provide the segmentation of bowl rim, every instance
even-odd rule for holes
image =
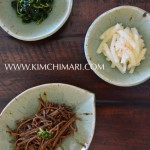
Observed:
[[[92,133],[89,139],[89,143],[87,145],[86,149],[89,149],[90,146],[94,136],[96,125],[96,108],[95,104],[96,102],[95,98],[95,94],[89,91],[78,87],[73,85],[62,83],[46,83],[48,84],[43,84],[36,86],[30,88],[24,91],[11,100],[4,108],[0,114],[0,121],[2,117],[2,116],[9,107],[9,105],[11,105],[16,99],[22,95],[27,93],[29,91],[35,90],[42,87],[53,86],[63,86],[67,87],[66,86],[74,89],[78,89],[77,90],[86,92],[91,95],[93,96],[93,103],[92,101],[93,105],[93,113],[94,119],[93,124]]]
[[[73,0],[67,0],[69,3],[67,8],[67,12],[65,14],[63,18],[63,20],[61,20],[55,29],[50,32],[47,33],[41,36],[31,37],[30,38],[18,35],[11,31],[5,26],[4,25],[2,21],[0,19],[0,27],[11,36],[19,40],[26,41],[36,41],[44,39],[54,34],[55,33],[65,24],[69,17],[71,13],[73,5]]]
[[[85,55],[88,63],[91,64],[93,64],[92,60],[90,58],[88,48],[88,43],[89,37],[91,33],[91,30],[94,28],[95,24],[98,24],[96,23],[100,21],[98,20],[102,20],[100,19],[106,16],[104,15],[107,15],[117,10],[127,9],[131,9],[135,11],[139,11],[143,13],[144,14],[146,12],[148,16],[149,15],[150,17],[150,13],[148,13],[148,12],[138,7],[134,6],[122,5],[124,6],[119,6],[111,9],[105,12],[100,15],[93,21],[88,30],[85,37],[84,48]],[[106,82],[113,85],[121,87],[131,87],[136,86],[143,83],[148,80],[150,79],[150,75],[147,77],[139,81],[133,82],[135,83],[130,83],[124,84],[120,82],[113,81],[108,78],[100,73],[98,70],[92,69],[97,76]]]

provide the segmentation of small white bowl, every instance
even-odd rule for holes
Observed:
[[[33,22],[34,23],[24,24],[22,23],[22,19],[18,17],[15,11],[11,6],[11,1],[14,1],[12,0],[0,0],[0,26],[9,34],[15,38],[26,41],[33,41],[40,40],[52,35],[53,34],[59,30],[64,24],[67,20],[71,12],[73,3],[73,0],[54,0],[54,4],[52,12],[50,13],[48,18],[45,20],[39,25],[37,25]]]
[[[85,149],[88,149],[92,140],[94,134],[95,126],[95,96],[94,94],[87,91],[70,85],[62,84],[46,84],[29,89],[22,93],[11,101],[6,107],[3,111],[0,116],[0,137],[2,137],[0,141],[0,145],[2,150],[11,150],[13,149],[13,145],[10,141],[14,140],[13,139],[7,131],[8,129],[6,128],[7,124],[10,128],[15,129],[16,127],[15,121],[25,117],[28,117],[32,115],[37,111],[39,104],[38,100],[39,96],[45,92],[47,93],[47,96],[42,98],[52,102],[60,104],[65,104],[74,108],[76,114],[81,120],[76,122],[77,127],[78,131],[71,136],[64,140],[63,144],[62,142],[62,147],[66,150],[81,150],[85,145]],[[80,144],[82,143],[83,145]]]
[[[102,64],[106,65],[104,70],[96,69],[98,70],[93,70],[100,78],[109,83],[115,85],[125,87],[133,86],[138,85],[142,83],[150,78],[150,26],[150,14],[139,8],[131,6],[121,6],[110,10],[101,15],[93,22],[88,31],[85,40],[85,46],[84,44],[85,53],[87,60],[90,65],[95,64]],[[125,26],[134,27],[136,27],[141,35],[142,35],[146,45],[146,47],[148,50],[146,54],[146,59],[142,62],[140,66],[136,68],[134,74],[128,74],[130,73],[122,74],[116,68],[114,69],[111,68],[111,63],[107,61],[105,56],[101,54],[102,55],[98,55],[96,52],[98,47],[100,43],[100,38],[99,40],[100,35],[110,27],[116,25],[117,23],[121,23]]]

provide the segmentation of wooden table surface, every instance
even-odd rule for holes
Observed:
[[[74,0],[73,10],[70,17],[65,25],[53,36],[37,42],[25,42],[17,40],[11,37],[0,28],[0,112],[5,107],[7,103],[17,95],[27,89],[34,86],[47,83],[65,83],[74,85],[86,89],[95,93],[97,101],[97,120],[95,136],[91,145],[90,150],[150,150],[150,118],[149,120],[150,112],[150,80],[141,85],[129,88],[124,88],[116,87],[105,82],[100,79],[91,71],[25,71],[6,71],[4,64],[7,63],[33,63],[43,64],[47,63],[72,64],[79,63],[83,65],[87,63],[85,57],[83,48],[85,35],[90,25],[97,16],[108,10],[117,6],[125,4],[137,6],[144,9],[149,12],[150,10],[150,0]]]

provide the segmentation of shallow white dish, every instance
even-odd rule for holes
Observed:
[[[94,94],[87,91],[70,85],[62,84],[46,84],[29,89],[22,93],[11,101],[6,107],[3,111],[0,116],[0,150],[13,150],[13,145],[10,141],[14,140],[13,139],[7,132],[8,129],[6,128],[7,124],[10,128],[15,129],[16,127],[15,121],[20,119],[26,117],[30,116],[34,114],[38,108],[39,104],[37,99],[39,98],[40,94],[47,93],[47,97],[45,98],[44,96],[42,97],[48,100],[48,101],[56,103],[65,104],[69,106],[72,106],[75,110],[77,117],[81,118],[81,121],[76,122],[78,130],[75,134],[69,137],[62,143],[62,147],[66,150],[82,150],[84,144],[86,150],[87,149],[88,149],[92,140],[94,134],[95,126],[95,96]],[[58,150],[60,149],[59,147]]]
[[[41,23],[40,25],[36,25],[35,23],[23,24],[21,19],[18,17],[17,16],[15,11],[11,6],[11,1],[13,0],[0,0],[0,26],[9,34],[15,38],[26,41],[33,41],[40,40],[52,35],[53,34],[59,30],[64,24],[67,20],[71,12],[73,3],[73,0],[54,0],[54,4],[52,12],[50,13],[48,18]]]
[[[125,87],[133,86],[138,85],[142,83],[150,78],[150,44],[149,40],[150,36],[150,14],[139,8],[131,6],[121,6],[110,10],[101,15],[93,22],[88,31],[86,35],[84,49],[85,49],[85,53],[87,60],[90,65],[95,64],[102,64],[106,65],[104,70],[96,69],[98,70],[93,70],[100,78],[109,83],[115,85]],[[116,68],[114,69],[111,68],[111,63],[107,61],[106,62],[106,57],[102,55],[103,54],[99,55],[96,53],[98,47],[100,43],[100,38],[99,40],[100,35],[110,27],[116,25],[117,23],[121,23],[125,26],[134,27],[136,27],[141,35],[142,35],[146,45],[147,51],[146,55],[146,59],[142,62],[140,66],[136,68],[134,74],[128,74],[130,73],[122,74]]]

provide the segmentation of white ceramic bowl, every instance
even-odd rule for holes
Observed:
[[[93,70],[100,78],[109,83],[115,85],[125,87],[134,86],[142,83],[150,78],[150,14],[139,8],[131,6],[120,6],[108,11],[101,15],[93,22],[88,31],[85,40],[85,53],[87,60],[90,65],[95,64],[104,64],[106,69],[102,70]],[[100,35],[110,27],[117,24],[117,23],[121,23],[125,26],[134,27],[136,27],[141,35],[142,35],[146,45],[146,47],[148,50],[146,54],[146,59],[142,62],[140,66],[136,68],[134,74],[128,74],[130,73],[122,74],[116,68],[114,69],[111,68],[111,63],[107,61],[106,62],[106,57],[105,57],[101,54],[102,55],[98,55],[96,52],[98,47],[100,43],[100,38],[99,40]]]
[[[15,11],[11,6],[11,1],[14,1],[12,0],[0,0],[0,25],[7,33],[16,38],[21,40],[28,41],[34,41],[38,40],[43,39],[53,34],[59,30],[64,24],[68,18],[71,12],[73,3],[73,0],[54,0],[54,4],[52,12],[50,13],[48,18],[41,23],[40,25],[36,25],[35,23],[24,24],[22,23],[22,19],[18,18]]]
[[[74,108],[75,108],[75,112],[77,116],[77,117],[81,118],[81,121],[76,122],[78,130],[75,134],[69,137],[62,143],[62,147],[66,150],[80,150],[84,147],[82,145],[81,147],[81,142],[86,148],[87,150],[92,140],[94,134],[95,124],[95,95],[87,91],[70,85],[62,84],[45,84],[47,85],[43,85],[32,88],[22,93],[11,101],[6,107],[3,111],[0,116],[0,150],[13,150],[13,145],[10,141],[14,140],[13,139],[7,132],[7,130],[6,125],[10,126],[10,128],[15,129],[16,127],[15,121],[20,119],[26,117],[33,115],[37,110],[39,105],[38,100],[39,96],[45,92],[47,93],[47,97],[46,99],[51,102],[62,104],[65,104]],[[43,95],[43,99],[45,98]]]

